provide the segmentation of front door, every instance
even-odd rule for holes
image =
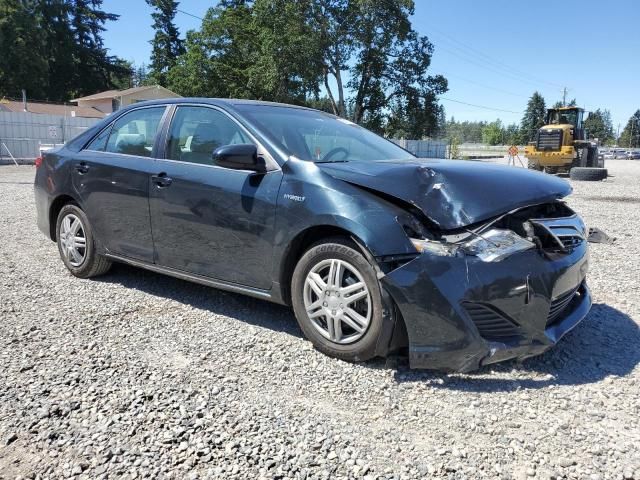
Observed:
[[[254,143],[247,132],[225,113],[217,109],[201,106],[178,106],[167,134],[166,159],[157,160],[157,171],[150,177],[150,208],[155,254],[155,262],[159,265],[244,286],[266,289],[271,287],[272,255],[276,202],[282,174],[278,169],[265,174],[224,168],[213,164],[212,152],[222,145]]]
[[[153,262],[153,245],[148,203],[149,175],[155,171],[154,160],[156,134],[165,110],[166,106],[155,106],[133,110],[123,115],[97,135],[84,149],[76,155],[70,168],[72,181],[96,235],[109,253],[149,262]]]

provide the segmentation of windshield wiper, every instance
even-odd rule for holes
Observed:
[[[316,161],[313,163],[347,163],[350,161],[346,160],[328,160],[324,161]]]

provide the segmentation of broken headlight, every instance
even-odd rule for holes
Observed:
[[[499,261],[515,253],[535,248],[535,244],[527,240],[510,230],[500,229],[492,229],[477,236],[463,246],[466,253],[476,256],[482,260],[488,262]]]
[[[481,260],[487,262],[492,262],[499,261],[517,252],[523,251],[535,248],[535,244],[521,237],[511,230],[499,229],[492,229],[480,234],[476,234],[472,240],[457,244],[421,239],[411,238],[412,243],[418,252],[422,253],[424,252],[439,256],[455,256],[460,252],[477,257]]]
[[[429,253],[438,256],[456,256],[460,246],[454,244],[443,242],[424,239],[410,238],[411,241],[416,250],[421,253]]]

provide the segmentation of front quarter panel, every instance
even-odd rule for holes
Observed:
[[[398,221],[398,216],[407,214],[401,208],[384,200],[369,192],[343,181],[335,179],[310,162],[291,159],[283,165],[283,181],[279,192],[274,252],[278,260],[283,261],[289,245],[300,233],[310,228],[324,226],[341,228],[349,232],[375,257],[391,255],[414,254],[415,250],[406,235],[402,226]]]

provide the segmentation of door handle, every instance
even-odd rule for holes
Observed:
[[[169,177],[165,175],[167,174],[163,172],[159,174],[151,176],[151,180],[159,187],[161,187],[161,188],[170,186],[173,180]]]
[[[87,162],[81,162],[75,165],[75,169],[78,173],[83,174],[87,173],[89,169],[89,166],[85,163]]]

